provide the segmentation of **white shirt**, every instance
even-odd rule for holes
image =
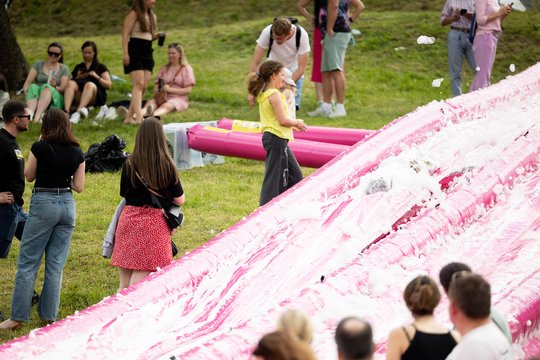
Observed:
[[[453,16],[456,10],[466,9],[467,13],[471,14],[475,12],[475,9],[473,0],[446,0],[445,4],[440,16],[440,23],[447,17]],[[466,29],[470,29],[471,21],[464,16],[460,16],[458,20],[451,23],[450,25],[456,27]]]
[[[293,24],[293,34],[290,39],[281,44],[277,44],[277,42],[273,41],[270,53],[268,59],[271,60],[279,61],[293,73],[298,69],[298,56],[310,52],[309,37],[307,32],[301,26],[299,28],[301,32],[298,50],[296,46],[296,26]],[[257,40],[257,45],[266,50],[269,46],[271,31],[271,25],[264,28]]]
[[[489,323],[474,329],[468,332],[448,356],[445,360],[511,360],[513,358],[509,342],[503,334],[491,320]]]

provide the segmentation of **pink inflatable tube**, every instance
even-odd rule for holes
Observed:
[[[0,346],[0,358],[78,358],[167,359],[171,357],[191,359],[225,359],[246,358],[259,337],[274,328],[277,316],[286,308],[300,307],[311,316],[316,330],[314,346],[320,359],[336,356],[331,332],[341,317],[355,313],[374,323],[377,343],[384,345],[389,329],[410,320],[401,299],[402,288],[416,273],[428,271],[432,276],[449,260],[465,260],[493,283],[494,305],[511,320],[514,338],[526,354],[538,343],[533,334],[537,333],[540,279],[536,255],[538,251],[538,181],[536,177],[538,139],[533,128],[503,149],[511,158],[496,156],[479,159],[478,170],[472,174],[470,187],[460,184],[450,189],[441,206],[428,207],[397,231],[370,247],[371,242],[384,230],[376,216],[370,209],[387,209],[388,216],[397,220],[409,206],[389,206],[389,199],[410,198],[415,191],[400,191],[397,186],[387,193],[374,193],[369,198],[357,195],[368,172],[379,169],[383,162],[411,149],[420,148],[438,133],[448,132],[453,123],[473,123],[497,109],[538,94],[540,86],[540,64],[489,88],[445,102],[433,102],[399,119],[335,158],[294,188],[253,213],[199,248],[138,284],[91,307],[45,328]],[[444,319],[446,305],[442,304],[437,315]],[[416,240],[422,229],[430,236]],[[459,163],[469,154],[456,153]],[[482,152],[483,141],[475,145]],[[499,196],[506,186],[508,195]]]
[[[303,132],[295,132],[295,139],[337,144],[346,145],[351,146],[362,140],[376,131],[372,130],[359,129],[345,128],[323,127],[319,126],[309,126],[308,130]],[[236,130],[233,126],[234,120],[223,118],[218,121],[218,127],[223,129],[232,130]],[[242,120],[240,123],[244,123]]]
[[[261,134],[245,133],[209,127],[204,127],[197,125],[188,130],[188,143],[190,148],[196,150],[220,155],[241,157],[256,160],[265,160],[266,154],[261,141]],[[297,159],[300,165],[309,167],[318,168],[322,166],[350,147],[344,145],[303,140],[290,141],[289,146]]]

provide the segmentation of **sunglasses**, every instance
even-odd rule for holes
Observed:
[[[14,117],[23,118],[25,118],[30,119],[31,117],[31,115],[27,114],[21,114],[19,115],[14,115]]]
[[[61,53],[59,53],[48,51],[48,55],[50,56],[59,57],[61,56]]]

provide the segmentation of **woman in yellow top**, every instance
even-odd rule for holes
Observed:
[[[302,119],[294,119],[289,116],[285,98],[279,90],[285,82],[284,67],[279,61],[266,61],[260,67],[258,73],[251,73],[247,79],[248,93],[257,98],[263,135],[262,140],[263,146],[266,152],[265,171],[260,198],[260,206],[265,204],[297,183],[302,179],[302,174],[298,163],[288,146],[288,141],[293,139],[293,129],[299,131],[305,131],[307,126]]]

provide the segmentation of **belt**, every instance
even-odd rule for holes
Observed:
[[[55,193],[57,194],[71,192],[71,188],[50,188],[38,187],[34,187],[33,192],[34,193],[40,192]]]
[[[459,31],[465,33],[469,33],[469,29],[456,27],[452,26],[451,25],[451,29],[457,31]]]

